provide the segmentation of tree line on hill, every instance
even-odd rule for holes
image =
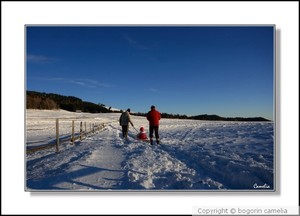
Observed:
[[[109,108],[106,108],[104,104],[96,104],[89,102],[83,101],[77,97],[71,96],[63,96],[58,94],[48,93],[44,93],[33,91],[27,91],[26,96],[26,109],[62,109],[73,112],[78,112],[78,111],[82,112],[97,113],[103,113],[122,112],[120,111],[113,111]],[[226,121],[270,121],[266,119],[261,117],[241,118],[243,117],[221,117],[217,115],[206,115],[208,114],[187,117],[187,115],[171,114],[165,113],[161,113],[162,118],[182,119],[201,120]],[[138,113],[134,113],[131,115],[141,116],[145,116],[148,114],[139,112]]]
[[[188,117],[195,120],[206,120],[223,121],[268,121],[270,120],[260,117],[250,117],[246,118],[242,117],[221,117],[217,115],[211,115],[203,114],[205,115],[200,115]]]
[[[161,113],[161,117],[163,118],[178,119],[186,119],[195,120],[214,121],[254,121],[270,121],[270,120],[260,117],[251,117],[247,118],[241,117],[221,117],[217,115],[212,115],[202,114],[204,115],[191,116],[175,114]],[[146,117],[147,115],[147,113],[136,113],[132,115],[142,116]]]
[[[27,91],[26,98],[26,108],[29,109],[62,109],[73,112],[80,111],[80,112],[99,113],[106,113],[113,112],[108,109],[102,104],[96,104],[89,102],[83,101],[80,99],[76,97],[70,96],[63,96],[58,94],[48,93],[43,93],[32,91]]]

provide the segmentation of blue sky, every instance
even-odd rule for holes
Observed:
[[[144,26],[26,26],[26,89],[30,90],[78,97],[83,100],[123,109],[131,108],[134,112],[147,112],[151,105],[155,105],[159,111],[176,114],[196,115],[203,114],[215,114],[225,117],[255,117],[260,116],[269,119],[273,119],[274,81],[274,26]]]

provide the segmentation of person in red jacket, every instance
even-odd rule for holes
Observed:
[[[152,146],[153,144],[153,132],[155,132],[155,136],[157,144],[159,144],[160,140],[159,139],[159,132],[158,134],[159,126],[159,120],[161,119],[161,115],[159,111],[156,110],[155,106],[152,105],[151,107],[151,111],[149,111],[147,115],[147,119],[149,122],[149,132],[150,142]]]

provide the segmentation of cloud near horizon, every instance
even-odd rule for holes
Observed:
[[[34,77],[33,79],[48,81],[56,81],[68,83],[79,85],[84,87],[93,88],[101,87],[102,88],[109,88],[114,86],[109,84],[99,82],[94,80],[86,79],[70,79],[58,77],[49,78],[41,77]]]
[[[27,57],[26,56],[28,62],[39,63],[47,63],[57,60],[57,59],[41,55],[28,54]]]

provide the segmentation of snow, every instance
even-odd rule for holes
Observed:
[[[35,191],[64,190],[71,191],[100,191],[105,190],[128,191],[151,191],[155,190],[176,191],[191,191],[266,190],[275,190],[274,174],[274,122],[230,122],[166,119],[161,119],[159,131],[161,138],[161,144],[152,146],[148,143],[136,139],[137,131],[130,126],[128,142],[122,138],[122,133],[118,121],[120,113],[101,113],[97,114],[83,113],[75,113],[62,110],[26,110],[26,148],[55,143],[55,119],[59,118],[59,126],[60,136],[70,138],[72,121],[75,121],[75,131],[78,135],[80,122],[105,124],[102,130],[89,135],[80,141],[76,140],[73,146],[70,141],[61,143],[57,153],[54,147],[26,154],[26,191]],[[148,123],[145,117],[131,116],[136,130],[143,125],[148,133]]]

